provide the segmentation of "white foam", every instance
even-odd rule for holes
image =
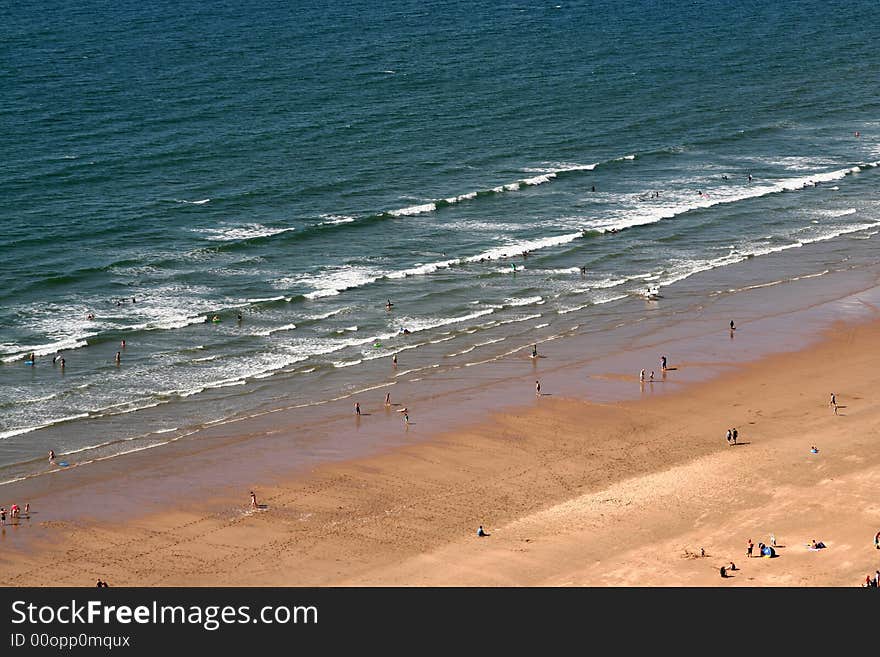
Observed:
[[[36,356],[40,356],[52,354],[61,351],[71,351],[88,345],[85,340],[77,338],[68,338],[59,340],[55,342],[43,345],[4,345],[4,351],[8,350],[16,352],[3,358],[2,362],[8,363],[23,360],[28,354],[32,353]]]
[[[337,361],[332,363],[335,368],[343,368],[348,367],[362,363],[362,359],[350,361]]]
[[[89,417],[89,413],[80,413],[73,415],[54,419],[39,425],[8,430],[0,433],[0,440],[10,437],[24,434],[78,419]]]
[[[283,294],[278,296],[263,298],[252,298],[246,299],[246,303],[255,303],[270,302],[277,301],[286,300],[286,298]]]
[[[466,262],[478,262],[482,259],[495,259],[520,255],[525,251],[530,251],[550,247],[562,245],[578,239],[582,236],[582,232],[578,232],[531,240],[527,240],[520,242],[512,242],[505,245],[493,248],[476,255],[471,256],[461,259]]]
[[[258,223],[253,223],[240,226],[236,226],[217,228],[208,228],[192,229],[196,232],[205,235],[207,240],[216,241],[237,241],[270,236],[295,230],[295,227],[277,228],[271,228]]]
[[[817,184],[838,180],[861,171],[859,165],[827,172],[821,172],[793,178],[777,179],[735,188],[724,187],[710,190],[701,196],[694,194],[666,194],[660,203],[647,205],[638,201],[624,208],[609,219],[596,220],[586,223],[589,228],[605,232],[611,229],[621,229],[650,224],[666,219],[673,218],[694,210],[785,192],[791,192],[813,187]],[[694,188],[699,183],[691,181]],[[861,166],[872,166],[872,162]]]
[[[319,225],[335,225],[354,222],[356,218],[346,215],[338,215],[326,214],[320,216],[326,220]]]
[[[370,268],[356,267],[348,265],[342,267],[326,269],[317,274],[304,277],[299,281],[303,284],[310,285],[317,288],[311,292],[304,295],[304,297],[311,300],[324,297],[337,295],[346,290],[363,286],[378,280],[386,273]]]
[[[284,332],[296,329],[296,324],[293,323],[281,326],[263,330],[252,333],[251,335],[262,337],[266,337],[274,334],[280,332]]]
[[[388,214],[396,217],[405,216],[412,216],[434,211],[437,207],[435,202],[429,202],[429,203],[414,205],[390,211]]]
[[[535,297],[519,298],[512,297],[504,299],[504,307],[516,307],[526,305],[536,304],[544,299],[540,296],[533,296]]]

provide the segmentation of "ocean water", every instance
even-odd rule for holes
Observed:
[[[639,321],[648,287],[665,296],[651,311],[681,314],[718,294],[717,277],[702,287],[700,275],[739,266],[726,292],[876,264],[880,170],[880,103],[875,40],[880,8],[876,2],[696,2],[680,7],[661,2],[434,3],[392,2],[292,3],[288,6],[119,2],[97,6],[53,2],[8,9],[0,52],[0,481],[44,469],[45,451],[109,455],[151,446],[255,409],[319,405],[367,389],[504,357],[535,341]],[[688,280],[686,300],[674,291]],[[399,370],[386,365],[398,353]]]

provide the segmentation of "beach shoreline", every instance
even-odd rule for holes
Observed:
[[[718,559],[737,560],[738,544],[762,537],[757,526],[746,537],[722,532],[725,522],[704,520],[731,510],[737,529],[774,515],[774,502],[789,515],[775,520],[776,535],[786,539],[801,530],[791,500],[809,497],[808,488],[823,485],[837,504],[878,480],[878,451],[863,437],[876,427],[877,416],[866,400],[878,369],[869,347],[880,333],[873,288],[855,296],[862,309],[857,318],[825,328],[822,338],[797,350],[767,355],[755,362],[715,363],[713,375],[637,401],[586,402],[574,379],[606,384],[616,377],[638,387],[634,369],[611,371],[601,362],[588,378],[574,365],[544,372],[546,397],[526,391],[474,422],[468,414],[455,429],[428,431],[429,439],[388,441],[377,454],[301,468],[279,467],[277,460],[293,426],[272,435],[235,436],[229,440],[180,441],[173,451],[117,459],[64,473],[68,481],[47,477],[21,483],[44,488],[31,502],[35,513],[21,525],[4,527],[3,581],[11,585],[78,585],[100,577],[117,585],[336,585],[340,584],[609,585],[697,585],[718,583]],[[880,508],[863,503],[861,512],[831,513],[822,501],[808,501],[815,517],[826,519],[810,528],[835,551],[857,551],[864,562],[801,576],[784,567],[728,579],[732,584],[854,585],[871,558],[852,540],[830,538],[846,515],[846,533],[861,524],[868,539],[880,524]],[[718,349],[749,345],[757,323],[740,327],[734,340],[718,331]],[[847,406],[860,397],[859,410],[831,420],[826,398],[832,389]],[[828,321],[845,317],[851,296],[823,306],[818,313]],[[772,491],[761,490],[752,498],[757,474],[770,468],[778,479]],[[701,364],[673,355],[667,382]],[[727,425],[740,426],[742,445],[730,448],[722,442]],[[247,507],[247,480],[268,508],[255,511]],[[702,547],[711,557],[696,560],[680,556]],[[479,523],[493,536],[474,544]],[[822,442],[818,455],[808,454],[809,442]],[[699,504],[689,499],[688,488],[700,491]],[[804,561],[800,555],[773,564]],[[782,316],[798,325],[797,313]]]

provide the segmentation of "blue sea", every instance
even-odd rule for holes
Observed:
[[[535,342],[638,322],[646,312],[683,314],[722,293],[876,265],[880,212],[880,69],[875,49],[880,7],[875,1],[829,2],[549,2],[137,3],[125,0],[113,3],[45,3],[6,7],[0,53],[0,481],[45,470],[45,451],[107,456],[157,444],[256,409],[305,408],[375,388],[510,356]],[[646,306],[649,289],[663,298]],[[718,290],[725,271],[737,273]]]

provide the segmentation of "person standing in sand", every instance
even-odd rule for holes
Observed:
[[[752,556],[754,545],[750,538],[749,540],[748,538],[747,547],[747,557],[751,558]]]
[[[726,432],[726,439],[729,445],[732,445],[732,431],[733,430],[729,429]]]
[[[536,393],[535,391],[536,396],[541,396],[541,385],[539,381],[535,381],[535,387]]]
[[[403,416],[405,426],[407,426],[410,424],[409,419],[408,413],[404,411]]]
[[[531,357],[533,358],[537,358],[538,356],[537,348],[536,344],[533,344]]]
[[[838,415],[838,410],[835,393],[832,392],[831,395],[829,404],[833,411],[835,415]]]
[[[667,369],[667,357],[665,356],[661,356],[660,359],[661,367],[661,371],[665,372]]]
[[[357,402],[354,404],[355,408],[355,412],[357,416],[360,416],[361,415],[361,411],[360,407],[359,402]]]
[[[640,370],[639,379],[642,384],[645,381],[646,371],[644,368]]]
[[[255,493],[256,492],[252,491],[250,492],[251,502],[251,507],[255,509],[258,508],[258,505]]]
[[[651,383],[655,382],[654,381],[655,374],[653,370],[652,370],[650,374],[649,381]]]

